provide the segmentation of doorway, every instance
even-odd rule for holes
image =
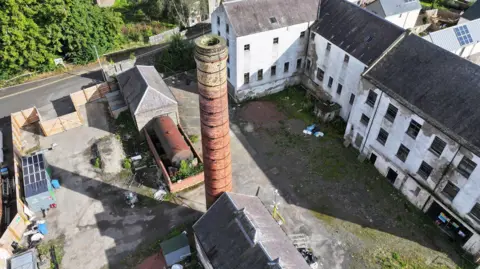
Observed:
[[[375,164],[377,157],[377,155],[373,153],[371,153],[370,158],[371,159],[369,159],[372,164]]]
[[[398,175],[397,172],[396,172],[390,168],[389,167],[387,175],[387,179],[393,184],[395,183],[395,179],[396,180]]]

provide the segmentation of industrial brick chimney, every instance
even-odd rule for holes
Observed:
[[[230,148],[229,125],[227,81],[227,63],[228,52],[225,40],[221,37],[214,35],[206,35],[196,39],[195,57],[197,68],[197,74],[199,97],[201,129],[205,181],[206,201],[207,208],[209,208],[221,194],[232,190],[232,177]]]

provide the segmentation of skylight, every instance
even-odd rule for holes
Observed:
[[[473,43],[473,39],[466,25],[464,25],[454,28],[454,31],[459,42],[461,46],[467,45],[468,44]]]

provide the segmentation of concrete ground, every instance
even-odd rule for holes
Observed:
[[[438,229],[422,214],[411,205],[369,164],[357,162],[357,152],[342,145],[344,126],[324,126],[325,138],[304,137],[302,130],[312,118],[309,114],[302,112],[306,100],[282,95],[271,101],[251,102],[240,106],[231,104],[230,112],[231,122],[231,142],[234,188],[235,192],[251,195],[258,195],[267,207],[272,208],[275,188],[279,190],[280,212],[287,222],[282,226],[288,234],[306,234],[310,239],[311,247],[319,258],[319,268],[457,268],[470,268]],[[187,86],[184,79],[167,81],[179,103],[181,123],[188,133],[200,134],[198,99],[195,82]],[[179,194],[177,199],[200,211],[205,211],[204,186]]]
[[[146,244],[167,233],[173,227],[200,216],[197,211],[166,202],[158,203],[152,199],[153,190],[133,183],[130,189],[138,193],[140,203],[133,209],[125,204],[123,194],[129,187],[121,163],[124,155],[121,143],[115,136],[112,121],[107,113],[107,105],[103,101],[89,104],[80,108],[86,123],[85,125],[50,137],[39,136],[32,132],[23,131],[23,139],[30,143],[36,143],[43,149],[50,147],[52,143],[58,144],[54,149],[45,153],[46,160],[53,170],[53,177],[60,180],[62,187],[56,191],[57,208],[49,211],[47,215],[47,223],[50,231],[45,240],[65,237],[64,252],[61,268],[83,268],[88,269],[111,268],[128,268],[122,263],[129,254],[142,244]],[[91,147],[97,142],[99,152],[105,166],[103,170],[94,167],[91,163],[92,156]]]

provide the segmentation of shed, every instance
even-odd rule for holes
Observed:
[[[141,66],[139,65],[117,75],[118,84],[125,101],[136,123],[138,130],[142,130],[153,118],[164,115],[170,116],[175,123],[178,124],[178,104],[170,89],[153,66]]]
[[[35,249],[30,249],[30,250],[14,256],[9,259],[9,268],[12,269],[38,269],[37,264],[36,253]]]
[[[51,205],[55,203],[55,195],[51,183],[51,179],[48,170],[48,165],[44,157],[43,152],[35,155],[22,157],[23,185],[26,202],[31,210],[35,212],[40,212],[43,210],[49,209]]]
[[[191,255],[189,243],[187,236],[185,232],[168,240],[164,241],[160,244],[162,251],[166,261],[167,266],[172,266],[172,265],[181,261],[187,257]]]

